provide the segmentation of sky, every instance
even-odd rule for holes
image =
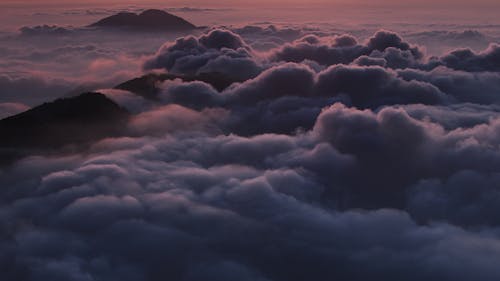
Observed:
[[[206,25],[265,21],[296,22],[308,22],[353,23],[376,24],[381,22],[385,24],[418,23],[440,24],[457,23],[473,23],[477,22],[494,24],[499,21],[496,12],[500,5],[497,1],[482,0],[476,1],[454,1],[448,0],[426,1],[285,1],[221,1],[109,1],[73,1],[69,3],[65,1],[0,1],[4,11],[0,16],[1,30],[14,30],[23,25],[35,25],[40,23],[55,24],[81,25],[89,21],[98,20],[97,16],[91,16],[83,17],[79,15],[61,17],[61,13],[56,18],[52,12],[50,17],[42,17],[41,14],[54,11],[101,8],[111,8],[117,11],[132,7],[139,8],[150,8],[161,7],[165,8],[180,7],[215,8],[223,9],[228,8],[233,9],[233,13],[191,14],[185,13],[181,15],[200,25]]]
[[[166,1],[157,1],[153,0],[143,1],[132,0],[116,1],[101,1],[92,0],[88,1],[72,1],[70,5],[107,5],[126,4],[143,5],[152,4],[156,5],[193,6],[222,6],[245,7],[293,6],[300,7],[315,5],[319,5],[325,7],[345,6],[362,7],[398,7],[402,8],[409,7],[422,7],[431,9],[441,7],[456,8],[469,7],[467,8],[482,7],[499,7],[498,1],[490,0],[480,0],[476,1],[460,0],[438,0],[434,1],[426,0],[419,1],[405,0],[380,0],[376,1],[360,0],[314,0],[310,1],[290,0],[276,0],[268,1],[258,0],[249,2],[240,0],[228,1],[223,0],[203,1],[184,1],[180,0]],[[68,1],[52,0],[47,1],[35,0],[24,0],[20,1],[2,0],[0,4],[31,5],[42,5],[63,4],[68,5]]]
[[[268,3],[272,4],[276,3],[285,4],[306,4],[315,3],[328,4],[333,4],[331,5],[348,3],[357,4],[368,4],[368,3],[385,5],[390,4],[413,5],[419,3],[423,5],[444,4],[473,5],[479,5],[486,4],[484,5],[498,4],[498,1],[488,0],[469,1],[467,0],[439,0],[433,1],[425,0],[421,1],[403,0],[381,0],[377,1],[357,0],[315,0],[311,1],[291,0],[275,0],[269,1],[257,0],[252,2],[256,4]],[[153,0],[145,1],[130,0],[116,1],[101,1],[92,0],[88,1],[83,1],[80,3],[86,3],[93,4],[100,3],[105,4],[114,3],[112,4],[121,3],[133,3],[135,4],[148,3],[179,4],[186,4],[190,3],[193,5],[198,5],[203,3],[211,5],[214,4],[225,4],[232,3],[237,5],[250,4],[246,1],[239,0],[231,1],[217,0],[208,2],[206,1],[184,1],[180,0],[166,1],[157,1]],[[1,0],[5,3],[11,2],[12,3],[62,3],[67,1],[53,0],[44,1],[38,0],[29,0],[15,1]],[[77,0],[72,3],[79,3]]]

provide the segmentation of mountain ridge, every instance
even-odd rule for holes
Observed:
[[[21,113],[0,120],[0,164],[7,164],[14,160],[24,156],[29,152],[36,152],[59,151],[69,145],[82,146],[103,138],[121,135],[131,114],[101,93],[90,92],[69,98],[62,98],[40,105]]]

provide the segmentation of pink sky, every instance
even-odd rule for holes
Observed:
[[[238,24],[244,22],[261,22],[270,21],[299,23],[304,22],[368,23],[379,23],[385,26],[389,23],[431,23],[435,24],[444,23],[462,24],[469,23],[486,23],[491,24],[499,22],[497,12],[500,8],[500,0],[478,0],[474,1],[456,0],[312,0],[256,0],[252,1],[240,0],[213,0],[209,1],[199,0],[188,1],[184,0],[147,0],[143,1],[133,0],[90,0],[86,1],[78,0],[70,2],[66,0],[0,0],[0,20],[1,26],[0,31],[9,30],[17,30],[20,26],[45,24],[68,25],[79,26],[91,23],[103,16],[69,16],[56,13],[54,10],[75,9],[110,8],[118,11],[131,6],[139,8],[153,8],[164,9],[174,7],[235,8],[232,12],[204,13],[178,13],[183,17],[198,25],[231,24]],[[34,17],[34,13],[47,15]]]
[[[320,4],[329,6],[342,5],[357,5],[380,6],[394,5],[399,6],[421,6],[429,8],[446,5],[475,7],[480,6],[500,6],[500,1],[496,0],[477,0],[473,1],[467,0],[421,0],[417,1],[413,0],[378,0],[374,1],[368,0],[313,0],[309,1],[299,0],[255,0],[250,2],[245,0],[221,0],[203,1],[199,0],[195,1],[175,0],[170,1],[152,0],[145,1],[129,0],[110,0],[106,1],[92,0],[87,1],[73,1],[72,5],[91,4],[105,5],[108,4],[133,4],[140,5],[151,4],[197,6],[250,6],[263,5],[267,6],[284,5],[292,5],[296,6]],[[20,1],[12,0],[0,0],[1,4],[22,4],[29,3],[39,5],[45,5],[53,3],[62,3],[69,5],[68,1],[62,0],[24,0]]]

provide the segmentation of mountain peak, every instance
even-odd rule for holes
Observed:
[[[93,24],[90,26],[97,27],[108,28],[106,27],[146,30],[163,30],[176,31],[191,30],[196,28],[196,26],[185,20],[179,17],[166,12],[162,10],[150,9],[137,14],[129,12],[123,12],[104,18]]]
[[[75,97],[58,99],[58,100],[40,105],[22,113],[0,120],[0,166],[12,160],[23,156],[26,152],[59,150],[64,146],[73,144],[82,145],[107,137],[118,136],[126,126],[130,113],[100,93],[86,93]]]

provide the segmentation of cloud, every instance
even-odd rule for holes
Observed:
[[[269,25],[264,27],[255,25],[247,25],[243,27],[239,28],[232,29],[237,33],[246,38],[254,38],[271,37],[280,38],[283,40],[292,40],[296,39],[301,36],[302,32],[300,29],[287,27],[278,27],[274,25]]]
[[[444,58],[427,59],[421,48],[406,42],[397,34],[381,30],[361,44],[352,35],[320,36],[316,34],[277,37],[278,29],[247,27],[235,32],[218,29],[196,36],[187,36],[166,44],[144,64],[146,69],[169,71],[134,81],[154,92],[149,96],[123,90],[103,89],[104,96],[93,95],[109,107],[96,108],[94,103],[76,103],[76,108],[85,108],[85,123],[62,131],[61,136],[92,135],[84,128],[103,125],[111,108],[128,117],[108,126],[81,149],[54,151],[26,150],[22,157],[0,168],[0,268],[5,280],[162,280],[166,277],[175,280],[361,280],[499,280],[500,251],[497,215],[500,156],[500,107],[497,100],[500,79],[494,70],[493,49],[467,56],[455,64]],[[107,57],[96,60],[88,67],[101,77],[126,65]],[[247,40],[270,42],[262,34],[280,39],[273,42],[282,47],[268,52],[257,52]],[[233,82],[230,86],[218,88],[199,77],[215,72]],[[65,146],[54,141],[55,133],[44,138],[26,138],[38,144],[43,141],[58,148]],[[1,104],[16,111],[20,104]]]
[[[316,40],[312,40],[313,44],[309,43],[311,42],[310,37],[297,41],[293,44],[288,44],[278,50],[272,55],[272,59],[277,61],[300,62],[306,60],[312,60],[324,65],[330,65],[342,63],[348,63],[365,53],[363,46],[357,44],[356,40],[352,38],[354,45],[346,46],[337,46],[334,44],[330,46],[326,44],[315,44]],[[336,41],[336,38],[332,39]]]
[[[286,42],[290,42],[299,39],[304,33],[303,29],[291,27],[270,25],[266,26],[252,25],[247,25],[242,27],[236,28],[232,28],[232,31],[240,35],[253,49],[261,51],[268,51],[272,49],[277,48],[284,44]]]
[[[242,84],[236,85],[227,89],[224,93],[227,98],[229,103],[253,104],[261,100],[272,99],[287,96],[310,96],[314,83],[314,74],[312,70],[306,66],[295,64],[286,64],[269,69],[254,79],[246,81]]]
[[[251,52],[251,48],[246,45],[241,37],[234,33],[228,30],[215,29],[206,34],[199,37],[188,37],[180,38],[174,43],[167,43],[158,51],[156,55],[149,59],[144,66],[145,69],[165,69],[172,73],[190,76],[205,73],[219,73],[237,80],[245,80],[253,77],[260,72],[260,68],[255,61]]]
[[[9,76],[10,80],[18,80],[22,78],[29,80],[41,80],[47,84],[62,84],[57,87],[55,85],[46,91],[43,83],[27,82],[20,86],[11,90],[9,85],[2,87],[4,95],[12,91],[13,98],[2,102],[19,102],[34,106],[65,95],[75,95],[88,91],[95,91],[96,89],[111,87],[142,74],[143,57],[153,55],[154,49],[150,46],[158,46],[177,35],[167,34],[160,36],[148,34],[142,36],[132,33],[125,33],[115,34],[85,29],[69,29],[69,34],[59,34],[55,31],[60,27],[41,26],[36,28],[26,28],[24,32],[32,32],[32,36],[15,33],[5,33],[8,35],[2,37],[2,58],[0,58],[0,67],[3,71],[2,76]],[[40,98],[30,100],[32,95],[36,95]],[[123,46],[124,39],[129,43]],[[22,99],[26,96],[26,101]]]
[[[450,221],[457,224],[469,226],[494,225],[498,225],[498,220],[496,216],[499,196],[498,183],[500,179],[498,173],[482,173],[468,170],[464,170],[456,173],[444,182],[434,179],[423,180],[414,186],[409,193],[409,208],[416,218],[423,221],[434,220]]]
[[[481,52],[476,53],[470,49],[461,49],[455,50],[441,57],[437,64],[445,65],[445,66],[453,69],[462,70],[470,72],[489,71],[496,72],[500,70],[500,46],[496,44],[491,44],[488,48]]]
[[[378,31],[370,38],[365,43],[361,44],[353,37],[349,35],[342,35],[330,38],[321,38],[308,36],[291,44],[287,44],[270,56],[272,60],[280,61],[301,62],[305,60],[311,60],[327,66],[338,64],[348,64],[363,56],[368,56],[378,58],[385,58],[387,67],[396,68],[405,68],[417,63],[424,58],[424,54],[417,46],[413,46],[403,40],[398,34],[386,31]]]
[[[31,62],[35,61],[46,62],[59,62],[71,60],[75,60],[76,57],[80,57],[91,60],[98,59],[110,58],[112,54],[112,51],[104,49],[101,49],[94,45],[67,45],[69,46],[59,47],[54,49],[46,50],[36,50],[25,56],[20,56],[15,58],[18,59],[25,60]]]
[[[225,8],[216,9],[210,8],[201,8],[189,7],[185,6],[187,7],[174,8],[170,8],[166,9],[167,11],[178,12],[184,12],[189,13],[194,12],[192,13],[199,12],[207,12],[226,11],[231,11],[231,9]]]
[[[217,130],[216,122],[221,120],[226,114],[224,110],[212,110],[208,109],[201,112],[197,112],[177,105],[166,105],[168,106],[161,107],[139,114],[132,119],[129,125],[132,134],[141,136],[150,134],[155,135],[163,135],[166,133],[172,133],[178,131],[192,131]]]
[[[0,88],[2,89],[0,93],[0,101],[4,102],[13,103],[21,102],[28,105],[36,105],[45,101],[59,97],[72,89],[72,85],[66,81],[59,79],[52,79],[38,75],[0,75]]]
[[[462,128],[470,128],[485,123],[489,122],[492,116],[496,116],[500,108],[496,105],[482,105],[470,103],[463,104],[453,104],[445,106],[426,106],[415,104],[402,106],[409,115],[418,120],[427,120],[439,124],[448,130],[452,130]]]
[[[27,26],[23,27],[20,30],[22,36],[62,36],[71,34],[72,30],[54,25],[41,25],[32,27]]]
[[[140,113],[152,109],[154,106],[151,101],[145,99],[137,95],[127,91],[114,89],[102,89],[98,91],[103,94],[117,104],[128,110],[129,112],[134,113]]]
[[[486,34],[476,29],[468,29],[458,31],[448,30],[433,30],[410,33],[405,36],[408,39],[421,45],[424,45],[428,53],[436,55],[440,55],[447,52],[451,49],[455,49],[459,47],[463,48],[468,47],[477,50],[486,48],[490,42],[495,40]]]
[[[208,107],[217,107],[222,105],[223,101],[223,97],[211,86],[203,82],[197,81],[185,83],[179,80],[172,81],[167,81],[161,84],[160,87],[161,91],[159,97],[160,100],[165,103],[172,103],[199,110]]]
[[[354,106],[364,108],[372,108],[384,105],[413,103],[434,104],[441,104],[447,102],[448,97],[436,87],[429,83],[414,81],[407,81],[400,78],[395,72],[379,67],[352,67],[339,65],[331,67],[324,71],[318,74],[318,81],[316,87],[317,94],[322,95],[345,95]],[[363,84],[358,82],[363,80]]]
[[[407,81],[398,77],[396,72],[377,67],[333,66],[316,74],[310,67],[300,64],[288,63],[269,68],[256,77],[239,84],[234,84],[221,92],[217,92],[210,86],[202,82],[165,81],[160,88],[159,97],[162,103],[172,103],[197,110],[220,107],[228,110],[231,114],[229,121],[229,131],[241,134],[276,133],[290,133],[300,129],[310,129],[322,108],[335,102],[339,101],[362,108],[374,108],[391,104],[410,104],[414,103],[433,104],[445,104],[453,100],[430,83],[414,81]],[[365,81],[362,85],[356,82],[360,80]]]
[[[0,214],[11,219],[2,221],[2,226],[10,236],[7,241],[18,241],[3,246],[2,253],[6,259],[8,254],[17,253],[9,272],[17,276],[12,268],[25,269],[34,280],[45,278],[83,278],[90,275],[96,278],[156,280],[168,274],[182,280],[196,280],[201,274],[255,280],[302,280],[307,277],[320,280],[346,276],[362,281],[368,277],[389,278],[402,274],[412,280],[428,279],[468,280],[473,272],[484,280],[494,280],[499,274],[496,265],[497,241],[486,234],[466,230],[447,224],[418,225],[405,211],[384,209],[369,211],[337,211],[327,208],[322,198],[325,187],[304,169],[277,165],[279,156],[294,151],[298,154],[309,147],[306,140],[288,136],[267,135],[253,138],[226,136],[170,137],[147,141],[141,139],[131,140],[136,147],[108,149],[105,154],[92,154],[72,161],[72,165],[54,166],[55,159],[43,159],[44,166],[52,166],[42,181],[44,193],[40,193],[39,182],[26,179],[22,193],[34,188],[37,195],[19,194],[20,198],[2,206]],[[18,221],[29,218],[36,223],[27,228],[17,228],[8,224],[14,217]],[[337,155],[318,153],[307,156],[334,160]],[[28,166],[19,165],[11,172],[22,173]],[[443,258],[458,253],[459,261]],[[343,263],[343,267],[331,267],[332,263]],[[299,263],[298,267],[290,268],[289,263]],[[358,267],[366,269],[360,275]]]
[[[426,71],[414,69],[407,69],[398,71],[398,76],[407,81],[419,81],[429,83],[437,87],[441,91],[451,96],[459,102],[466,102],[486,105],[499,102],[498,93],[500,89],[500,75],[496,72],[482,72],[476,73],[450,69],[445,67],[439,67],[430,71]]]
[[[0,103],[0,119],[1,119],[20,113],[29,109],[29,107],[23,104],[19,103]]]
[[[383,206],[404,204],[405,200],[401,197],[406,191],[407,186],[428,178],[446,179],[453,174],[465,170],[472,170],[486,174],[494,172],[492,168],[499,159],[495,138],[497,134],[498,118],[489,119],[476,125],[463,126],[447,130],[438,123],[434,123],[425,117],[419,120],[412,117],[402,108],[385,108],[376,113],[368,110],[361,111],[336,104],[322,112],[318,119],[314,129],[319,138],[329,142],[342,153],[354,155],[359,163],[358,170],[353,174],[364,174],[364,179],[355,179],[350,188],[359,188],[363,191],[353,191],[361,197],[356,199],[354,194],[348,194],[348,200],[361,200],[357,204],[367,207],[379,200],[383,202]],[[472,119],[478,122],[474,115],[463,116],[461,121],[457,121],[466,124]],[[430,113],[430,115],[444,115],[448,113],[444,110],[439,113]],[[376,186],[381,189],[372,189]]]

